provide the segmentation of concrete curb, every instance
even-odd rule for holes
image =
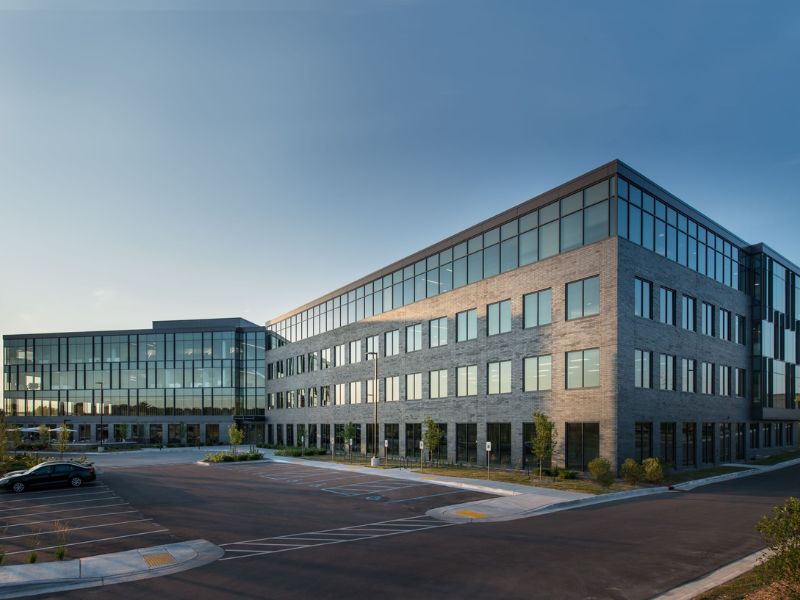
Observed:
[[[107,585],[168,575],[201,566],[222,558],[224,550],[205,540],[199,539],[179,543],[95,556],[72,560],[0,567],[0,600]],[[145,557],[159,559],[149,566]]]
[[[652,600],[690,600],[703,593],[732,580],[755,567],[761,559],[770,556],[771,552],[763,549],[735,561],[699,579],[692,581],[653,598]]]
[[[756,475],[794,466],[800,464],[800,458],[798,458],[771,465],[740,465],[733,463],[729,466],[741,466],[746,468],[746,470],[690,481],[672,486],[672,490],[683,491],[690,491],[696,488],[722,482]]]
[[[200,460],[195,462],[194,464],[205,466],[218,466],[222,465],[229,466],[243,466],[249,464],[256,464],[274,462],[273,460],[269,459],[261,459],[257,460],[237,461],[233,461],[214,463],[208,462]]]

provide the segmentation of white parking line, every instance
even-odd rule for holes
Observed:
[[[0,512],[4,513],[13,511],[26,510],[33,508],[46,508],[50,506],[58,506],[68,504],[76,504],[93,502],[100,501],[104,501],[109,498],[103,498],[105,499],[87,500],[78,500],[62,502],[51,503],[46,505],[40,505],[28,506],[5,509],[0,509]],[[114,495],[114,492],[105,492],[104,495],[108,495],[109,494]],[[0,515],[4,517],[7,515]]]
[[[88,515],[76,517],[67,517],[70,521],[114,515],[138,512],[135,510],[129,510],[127,511],[123,511],[104,513]],[[48,519],[46,520],[42,520],[9,525],[4,525],[2,529],[9,529],[15,527],[19,527],[56,521],[52,519]]]
[[[51,496],[38,497],[34,500],[39,501],[44,500],[52,498],[63,498],[65,494],[69,497],[94,495],[108,493],[110,492],[82,492],[78,493],[66,492],[63,494],[59,494]],[[17,503],[26,502],[30,499],[27,497],[20,498],[12,500],[7,500],[1,503],[0,502],[0,506]]]
[[[167,532],[169,529],[158,529],[158,530],[105,538],[65,544],[56,546],[50,546],[37,548],[38,551],[48,550],[60,547],[66,547],[89,544],[126,538],[149,535],[156,533]],[[6,555],[12,555],[29,553],[31,549],[26,549],[24,550],[11,552],[7,552]]]
[[[129,503],[123,501],[118,503],[80,508],[74,508],[51,511],[43,511],[31,513],[10,515],[3,516],[3,519],[34,516],[37,515],[58,513],[83,511],[88,510],[94,510],[98,508],[105,508],[109,507],[129,505]]]
[[[68,531],[70,532],[74,531],[107,527],[125,524],[148,521],[152,521],[152,518],[145,518],[141,519],[131,520],[97,525],[93,525],[82,527],[70,527]],[[29,533],[16,535],[12,536],[0,537],[0,540],[5,540],[42,535],[50,534],[59,532],[59,530],[53,530],[49,531],[36,531]]]

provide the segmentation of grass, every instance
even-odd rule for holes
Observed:
[[[669,473],[665,482],[670,485],[682,483],[689,481],[731,473],[750,470],[746,466],[738,467],[721,466],[702,469],[685,471],[677,471]]]
[[[774,465],[778,463],[798,458],[800,458],[800,450],[779,454],[756,460],[751,464],[764,465]]]
[[[796,583],[793,591],[777,581],[770,571],[765,571],[763,576],[756,569],[752,569],[739,576],[696,597],[692,600],[739,600],[743,599],[762,600],[800,598],[800,588]]]

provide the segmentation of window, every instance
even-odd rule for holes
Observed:
[[[361,362],[361,340],[357,340],[355,341],[351,341],[349,345],[349,351],[350,363],[352,364]]]
[[[448,322],[446,317],[443,317],[435,319],[429,321],[429,343],[431,348],[443,346],[447,344],[447,335],[448,331],[447,322]]]
[[[457,328],[457,342],[461,342],[478,338],[477,337],[477,309],[471,309],[471,310],[460,312],[456,314]]]
[[[635,278],[635,315],[645,318],[650,319],[652,318],[652,283],[643,279]]]
[[[670,325],[675,325],[675,292],[671,289],[660,287],[659,292],[660,298],[659,303],[660,321],[665,324]]]
[[[740,368],[735,368],[734,385],[734,393],[736,397],[745,397],[746,393],[746,369]]]
[[[551,307],[552,301],[552,292],[549,288],[541,291],[529,294],[523,296],[524,324],[524,328],[546,325],[551,323],[552,313]]]
[[[367,360],[371,360],[377,356],[379,349],[379,335],[375,335],[366,338],[366,347],[367,351],[366,358]],[[374,353],[376,356],[370,356],[370,353]]]
[[[524,359],[524,392],[550,390],[552,386],[552,357],[548,355],[536,357],[528,357]]]
[[[327,348],[322,350],[321,351],[321,369],[325,369],[329,368],[334,365],[333,360],[333,352],[332,348]]]
[[[400,400],[399,383],[399,376],[392,376],[384,378],[385,396],[385,401],[387,402]]]
[[[566,465],[568,469],[573,469],[585,471],[590,461],[599,456],[599,423],[587,423],[565,423],[566,433],[565,437]]]
[[[732,337],[731,326],[731,312],[725,309],[720,308],[718,312],[719,318],[719,323],[718,332],[720,340],[731,341]]]
[[[692,422],[684,422],[682,426],[683,442],[683,466],[696,466],[696,424]]]
[[[653,427],[652,422],[636,422],[634,434],[635,436],[635,458],[639,463],[652,456],[652,449]]]
[[[439,370],[431,371],[429,375],[430,379],[430,398],[433,399],[447,398],[447,370],[445,369]]]
[[[416,324],[406,327],[406,352],[414,352],[422,349],[422,324]]]
[[[350,382],[350,404],[360,404],[362,399],[361,398],[361,381]]]
[[[715,458],[714,445],[714,429],[715,431],[714,423],[702,423],[701,437],[702,451],[702,463],[713,463]]]
[[[763,436],[763,447],[768,448],[772,447],[772,423],[765,423],[762,428]]]
[[[399,354],[399,330],[393,330],[385,333],[384,348],[385,356],[387,357],[394,356]]]
[[[636,349],[635,352],[635,372],[634,370],[635,379],[634,383],[637,388],[652,388],[652,352]]]
[[[599,314],[599,277],[595,276],[584,280],[568,283],[566,287],[567,305],[566,309],[567,319],[568,320]]]
[[[422,373],[406,374],[406,396],[407,400],[422,400]]]
[[[727,366],[719,365],[718,374],[719,372],[718,383],[717,388],[718,386],[719,395],[724,396],[730,396],[730,389],[731,367]]]
[[[746,345],[746,320],[745,316],[736,314],[735,317],[734,342],[738,344]]]
[[[713,363],[701,362],[701,393],[710,395],[714,393],[714,388]]]
[[[511,331],[511,300],[507,300],[487,305],[487,335],[492,336]]]
[[[695,298],[688,296],[682,296],[682,328],[688,331],[696,332],[696,302]]]
[[[675,356],[670,355],[661,354],[659,358],[659,388],[663,390],[675,391]]]
[[[681,392],[695,393],[696,387],[696,361],[693,359],[684,359],[682,361],[682,371]]]
[[[488,363],[487,373],[488,385],[488,394],[502,394],[511,392],[511,361],[501,361],[499,362],[492,362]]]
[[[456,395],[460,397],[477,395],[477,365],[457,367],[457,391]]]
[[[346,404],[346,387],[343,383],[341,384],[335,384],[334,389],[334,401],[337,406]],[[288,403],[288,391],[287,394],[287,408],[289,408]]]
[[[701,332],[705,335],[714,336],[714,306],[703,301],[701,308]]]
[[[320,387],[320,406],[326,407],[330,405],[330,396],[331,390],[330,385],[325,385]]]
[[[339,367],[347,364],[346,359],[346,346],[343,344],[335,346],[335,366]]]
[[[570,352],[566,353],[567,375],[566,385],[567,389],[571,389],[595,387],[599,386],[599,349],[590,349]]]

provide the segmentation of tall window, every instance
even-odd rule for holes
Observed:
[[[440,318],[430,320],[429,325],[429,343],[431,348],[443,346],[447,344],[447,334],[448,330],[447,323],[447,317],[442,317]]]
[[[447,398],[447,369],[442,369],[440,370],[430,371],[429,377],[430,391],[430,398],[433,399]]]
[[[507,300],[487,305],[487,334],[490,336],[508,332],[511,331],[511,300]]]
[[[349,345],[349,349],[350,363],[357,363],[361,362],[361,340],[357,340],[355,341],[351,341]]]
[[[528,357],[524,359],[524,392],[550,390],[552,387],[552,359],[551,355],[545,355],[536,357]]]
[[[675,357],[671,355],[660,354],[659,359],[659,386],[661,390],[675,390]]]
[[[719,326],[718,330],[719,338],[726,341],[730,341],[732,337],[731,326],[731,312],[725,309],[720,308],[718,312],[719,314]]]
[[[326,348],[321,351],[321,361],[320,365],[322,369],[327,369],[334,365],[333,360],[333,352],[332,348]]]
[[[701,364],[701,393],[706,394],[713,394],[714,390],[713,363],[703,362]]]
[[[688,331],[696,332],[696,300],[692,297],[683,295],[682,300],[682,328]]]
[[[599,314],[599,275],[579,281],[571,282],[567,284],[566,289],[567,302],[566,311],[568,320]]]
[[[346,348],[345,344],[335,345],[335,366],[342,366],[347,364],[346,357]]]
[[[355,381],[350,383],[350,404],[361,404],[361,381]]]
[[[334,389],[334,401],[337,406],[346,404],[346,385],[342,383],[343,384],[335,384]]]
[[[718,382],[718,386],[719,395],[724,396],[730,396],[730,387],[731,371],[731,367],[727,366],[719,365],[718,371],[719,373]]]
[[[661,287],[659,290],[660,299],[659,304],[660,322],[670,325],[675,325],[675,292],[670,289]]]
[[[399,381],[399,376],[391,376],[384,379],[385,399],[386,402],[396,401],[400,400]]]
[[[681,359],[682,365],[681,390],[682,392],[695,393],[696,387],[696,361],[693,359],[688,359],[684,358]]]
[[[406,374],[406,394],[407,400],[422,400],[422,373]]]
[[[385,356],[387,357],[394,356],[399,354],[399,330],[393,330],[385,333],[384,348]]]
[[[567,374],[566,385],[568,389],[586,388],[599,386],[599,349],[593,349],[581,350],[566,353]]]
[[[705,335],[714,336],[714,306],[703,301],[701,308],[701,332]]]
[[[635,349],[635,358],[634,383],[636,388],[652,388],[652,352],[643,350]]]
[[[422,324],[416,324],[406,327],[406,352],[414,352],[422,349]]]
[[[367,360],[371,360],[375,357],[368,354],[370,353],[375,353],[376,357],[379,350],[379,335],[375,335],[366,338]]]
[[[650,319],[652,318],[652,283],[648,281],[639,278],[635,278],[635,315],[645,318]]]
[[[325,407],[330,405],[330,397],[331,389],[330,385],[325,385],[320,387],[320,406]]]
[[[735,320],[734,339],[735,343],[744,345],[746,342],[746,319],[744,315],[735,315]]]
[[[457,396],[461,397],[466,396],[472,396],[477,395],[477,365],[457,367]]]
[[[498,362],[490,362],[487,369],[488,389],[488,394],[502,394],[511,392],[511,361],[502,361]]]
[[[523,296],[524,324],[524,328],[528,328],[550,324],[552,319],[552,311],[551,307],[552,301],[552,289],[548,289],[529,294]]]
[[[646,459],[652,457],[652,449],[653,427],[652,422],[635,422],[635,457],[637,461],[641,462]]]
[[[735,396],[740,397],[746,397],[746,369],[740,368],[735,368],[734,388],[734,392]]]
[[[471,309],[471,310],[460,312],[456,314],[457,334],[457,342],[461,342],[478,338],[477,337],[477,313],[476,309]]]

